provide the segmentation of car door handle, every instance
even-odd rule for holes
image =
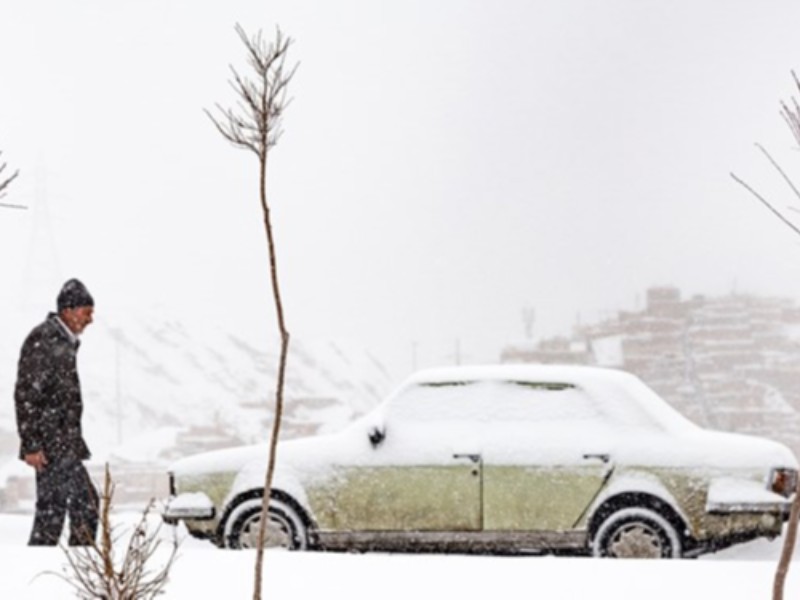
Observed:
[[[583,455],[583,459],[589,460],[590,459],[598,459],[607,464],[610,460],[610,455],[606,453],[590,453]]]
[[[464,454],[453,454],[453,459],[459,459],[466,458],[477,464],[481,461],[481,454],[474,454],[466,453]]]

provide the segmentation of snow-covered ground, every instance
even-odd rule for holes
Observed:
[[[757,541],[697,560],[661,561],[605,560],[557,557],[502,557],[441,555],[294,553],[270,550],[264,560],[264,598],[345,598],[349,600],[406,600],[410,598],[435,598],[484,599],[506,593],[550,600],[625,600],[629,599],[666,600],[705,598],[732,600],[770,599],[776,563],[783,541]],[[49,600],[74,597],[70,587],[58,577],[44,572],[61,573],[67,561],[59,548],[30,548],[25,545],[31,520],[28,514],[0,514],[0,598],[7,600]],[[183,537],[164,599],[216,598],[229,599],[252,597],[254,553],[249,551],[221,551],[207,543]],[[786,583],[786,598],[800,595],[800,560],[794,564]],[[137,512],[120,510],[115,517],[121,528],[139,519]],[[171,528],[160,531],[167,541],[171,537]]]

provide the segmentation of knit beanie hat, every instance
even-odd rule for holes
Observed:
[[[69,279],[63,286],[57,297],[57,308],[59,312],[65,309],[86,306],[94,306],[94,300],[83,283],[77,279]]]

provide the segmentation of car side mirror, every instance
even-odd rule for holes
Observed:
[[[382,443],[386,436],[385,429],[381,427],[377,426],[373,426],[370,430],[368,436],[370,442],[373,448],[376,448]]]

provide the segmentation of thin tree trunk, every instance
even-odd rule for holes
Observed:
[[[774,581],[773,590],[773,600],[783,600],[784,583],[788,572],[797,538],[798,526],[798,519],[800,519],[800,477],[798,477],[794,499],[791,506],[790,515],[783,547]]]
[[[268,509],[277,451],[277,446],[283,410],[283,392],[288,351],[290,337],[285,325],[284,314],[281,297],[277,269],[277,263],[273,233],[266,193],[266,177],[267,157],[266,152],[260,157],[260,197],[264,220],[264,224],[268,243],[271,279],[279,329],[281,337],[281,348],[276,390],[275,412],[270,443],[268,464],[265,476],[264,492],[262,502],[262,515],[259,528],[255,574],[254,600],[261,600],[263,558],[266,530],[269,518]]]
[[[240,99],[237,109],[225,109],[217,105],[223,118],[218,120],[210,112],[206,112],[220,133],[229,141],[240,148],[250,150],[258,156],[260,170],[259,191],[268,246],[271,281],[281,340],[281,349],[276,388],[275,411],[262,499],[262,514],[258,534],[255,573],[254,600],[261,600],[262,574],[264,545],[269,517],[269,504],[283,409],[283,393],[290,336],[286,328],[278,278],[275,246],[266,191],[268,150],[276,144],[281,133],[280,122],[281,116],[288,103],[285,97],[287,86],[297,68],[296,64],[288,73],[284,69],[284,61],[292,39],[283,37],[278,28],[275,43],[268,45],[264,43],[260,32],[252,38],[248,37],[243,28],[237,24],[236,29],[238,35],[247,48],[251,66],[257,77],[255,81],[240,75],[231,67],[233,74],[232,84]]]

